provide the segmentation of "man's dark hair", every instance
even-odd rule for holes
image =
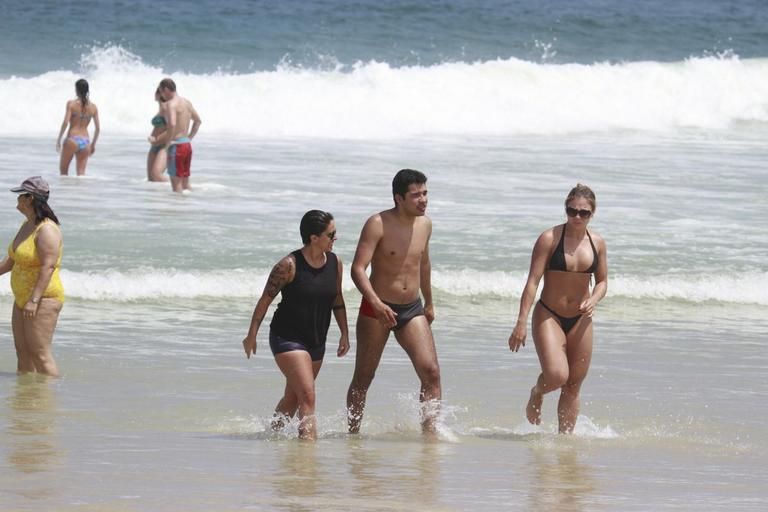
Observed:
[[[424,184],[427,182],[427,178],[421,171],[410,169],[402,169],[394,176],[392,183],[392,190],[393,196],[398,195],[404,198],[411,184]]]
[[[315,235],[317,236],[322,234],[334,218],[331,213],[318,210],[310,210],[303,215],[300,224],[300,232],[302,241],[305,245],[309,244],[311,235]]]
[[[163,78],[159,84],[159,88],[162,89],[164,88],[174,92],[176,91],[176,85],[174,81],[170,78]]]

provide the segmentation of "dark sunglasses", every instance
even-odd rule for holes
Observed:
[[[574,208],[570,207],[566,207],[566,212],[569,217],[574,217],[578,216],[583,219],[590,218],[593,212],[591,210],[583,209],[578,210]]]
[[[336,237],[336,230],[335,230],[331,232],[326,234],[327,237],[332,240]]]
[[[32,197],[32,194],[30,193],[23,193],[18,196],[21,197],[27,198]]]

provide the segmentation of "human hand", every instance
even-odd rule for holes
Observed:
[[[379,300],[377,305],[373,306],[377,318],[381,324],[390,329],[396,325],[396,318],[397,314],[388,306]]]
[[[30,299],[25,305],[22,309],[22,313],[24,318],[29,319],[33,318],[36,314],[38,307],[39,303],[33,303]]]
[[[246,336],[243,341],[243,345],[247,358],[250,359],[251,355],[255,354],[257,345],[256,334],[252,336]]]
[[[148,136],[147,138],[148,142],[152,145],[154,145],[157,139],[153,136]]]
[[[350,347],[349,339],[348,334],[342,334],[339,341],[339,345],[337,351],[337,357],[343,357],[349,351]]]
[[[591,318],[594,312],[595,305],[590,298],[581,303],[579,310],[580,314]]]
[[[56,145],[56,152],[59,153],[60,153],[61,149],[61,141],[59,140],[57,140]]]
[[[92,156],[95,152],[95,143],[91,143],[90,146],[90,153]]]
[[[526,323],[522,322],[518,322],[515,326],[510,336],[508,341],[510,350],[518,352],[521,346],[525,346],[525,342],[527,334],[527,327]]]
[[[424,313],[427,320],[430,325],[432,324],[435,318],[434,304],[429,304],[424,306]]]

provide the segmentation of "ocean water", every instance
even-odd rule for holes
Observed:
[[[141,2],[17,4],[0,21],[0,158],[0,187],[10,188],[31,174],[47,177],[66,241],[62,277],[68,295],[53,345],[63,378],[50,381],[15,374],[8,277],[0,278],[0,505],[3,510],[169,510],[762,510],[766,509],[768,281],[768,238],[762,210],[768,195],[768,35],[765,2],[455,2],[215,2],[153,4]],[[425,442],[420,435],[416,377],[404,352],[391,340],[371,391],[361,437],[345,435],[344,399],[355,356],[338,359],[330,349],[317,382],[320,439],[314,445],[297,441],[295,424],[275,435],[266,424],[284,385],[261,330],[256,358],[245,359],[241,345],[253,307],[273,263],[300,244],[297,222],[307,209],[333,211],[340,236],[335,249],[347,266],[345,291],[352,334],[360,298],[347,273],[360,229],[368,215],[391,206],[390,179],[402,166],[422,169],[429,177],[433,278],[437,317],[433,325],[443,376],[444,403],[439,442]],[[563,221],[562,200],[576,182],[588,183],[597,193],[598,212],[591,226],[608,241],[609,293],[596,312],[594,356],[583,390],[581,415],[574,436],[556,435],[555,394],[546,397],[541,427],[527,425],[523,407],[540,367],[531,342],[517,355],[506,348],[535,239],[541,231]],[[202,115],[203,125],[195,141],[191,196],[174,197],[167,184],[146,183],[145,163],[154,86],[169,74]],[[102,136],[84,178],[58,177],[54,139],[76,78],[87,77],[102,121]],[[21,220],[11,193],[0,204],[0,240],[11,241]],[[332,325],[328,345],[334,348],[339,331]]]

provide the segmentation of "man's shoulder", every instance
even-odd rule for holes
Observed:
[[[176,95],[176,96],[166,102],[165,102],[168,107],[171,108],[177,109],[182,108],[186,105],[186,99],[178,95]]]
[[[374,214],[367,218],[365,222],[363,227],[363,231],[381,230],[384,222],[382,216],[384,212],[380,212]]]
[[[374,224],[381,225],[386,222],[394,220],[394,215],[392,210],[382,210],[384,211],[377,212],[369,216],[366,220],[366,225],[370,224]]]

